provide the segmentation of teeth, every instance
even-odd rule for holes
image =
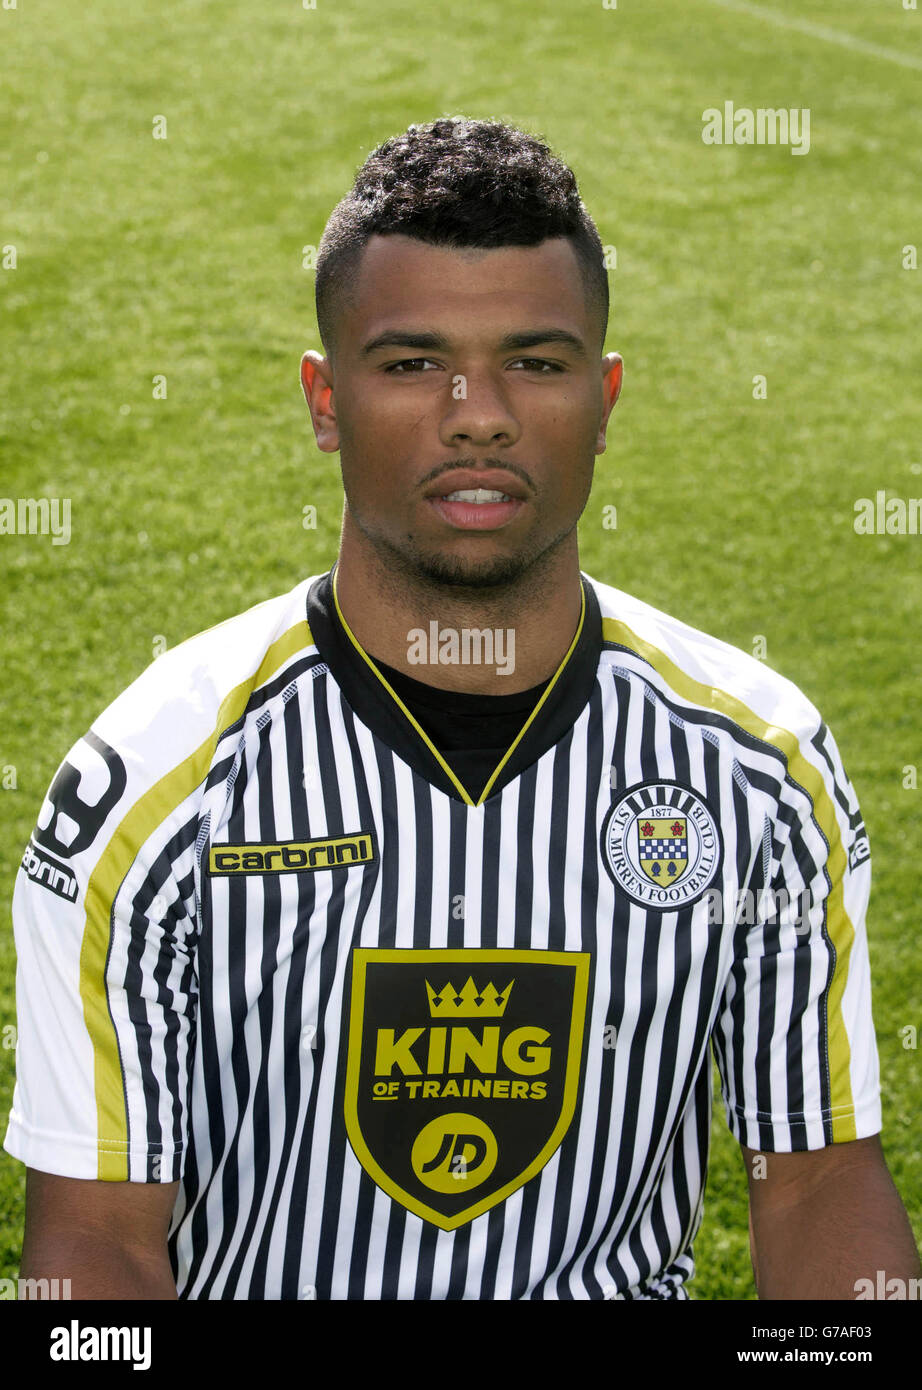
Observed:
[[[509,496],[500,492],[480,488],[468,490],[459,490],[448,495],[442,500],[451,501],[460,501],[477,503],[498,502],[512,500]]]

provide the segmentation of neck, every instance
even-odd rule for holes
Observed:
[[[365,652],[409,676],[439,688],[485,694],[511,694],[530,689],[554,675],[576,637],[582,606],[578,552],[575,531],[513,582],[500,588],[470,589],[437,583],[423,576],[389,566],[367,543],[355,544],[345,528],[335,574],[335,592],[342,617]]]

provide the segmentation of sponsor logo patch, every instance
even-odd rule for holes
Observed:
[[[344,1116],[349,1140],[362,1167],[388,1195],[422,1219],[446,1230],[456,1229],[501,1202],[540,1172],[560,1145],[572,1121],[578,1097],[590,958],[588,953],[531,950],[355,948],[353,958]]]
[[[641,783],[618,798],[607,812],[601,832],[601,855],[611,877],[633,902],[645,907],[666,910],[677,909],[696,902],[717,877],[721,866],[722,844],[716,820],[705,801],[692,790],[671,782]]]
[[[365,864],[375,859],[372,835],[360,832],[352,835],[300,842],[224,844],[211,846],[207,866],[212,875],[252,874],[306,872]]]

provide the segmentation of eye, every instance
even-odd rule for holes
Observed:
[[[560,365],[544,359],[528,358],[523,358],[516,361],[527,364],[527,370],[537,370],[541,374],[547,374],[564,371]],[[547,372],[542,371],[543,368],[549,368]]]
[[[432,362],[432,359],[418,358],[406,359],[399,362],[391,364],[384,369],[386,373],[393,374],[417,374],[412,369],[418,364]]]

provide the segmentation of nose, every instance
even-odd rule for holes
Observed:
[[[445,446],[460,443],[483,447],[495,444],[512,445],[520,438],[521,426],[512,409],[508,396],[494,372],[486,371],[458,373],[452,378],[448,405],[441,420],[440,439]]]

